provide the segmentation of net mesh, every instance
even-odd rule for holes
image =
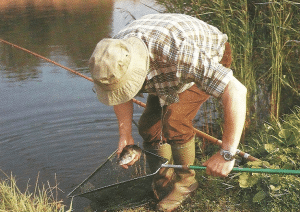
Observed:
[[[95,203],[99,209],[106,210],[111,210],[123,208],[129,208],[141,205],[151,200],[153,195],[151,186],[153,177],[160,168],[162,164],[167,162],[166,159],[149,152],[143,150],[140,159],[132,166],[127,169],[122,168],[119,164],[118,157],[115,151],[100,167],[99,167],[86,179],[73,190],[68,196],[79,196],[87,198]]]

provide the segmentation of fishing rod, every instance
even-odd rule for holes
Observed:
[[[82,74],[58,63],[43,56],[29,50],[7,41],[0,38],[0,42],[11,46],[33,55],[46,61],[62,68],[70,72],[86,79],[92,82],[94,82],[94,80],[93,79]],[[194,129],[194,130],[197,136],[200,137],[207,139],[207,140],[216,145],[220,146],[222,145],[222,141],[211,136],[195,128]],[[250,161],[256,161],[260,159],[254,157],[249,154],[242,151],[238,149],[236,154]],[[145,108],[146,106],[146,104],[133,98],[133,102],[140,106]]]
[[[14,44],[4,40],[0,38],[0,42],[2,42],[6,44],[21,50],[33,55],[44,60],[62,68],[63,68],[70,72],[86,79],[92,82],[94,81],[90,78],[82,74],[71,69],[56,62],[40,55],[29,50]]]
[[[47,61],[48,62],[60,67],[74,74],[84,78],[92,82],[94,82],[94,80],[93,79],[82,74],[58,63],[41,55],[40,55],[25,48],[21,47],[17,45],[7,41],[0,38],[0,42],[4,42],[3,43],[11,46],[16,48],[33,55],[37,57]],[[135,99],[133,99],[133,101],[141,106],[145,107],[142,102],[139,101]]]

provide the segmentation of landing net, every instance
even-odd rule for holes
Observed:
[[[142,153],[139,161],[138,161],[127,169],[122,168],[119,164],[118,156],[115,152],[86,179],[73,190],[68,196],[73,197],[77,196],[84,197],[90,200],[96,205],[98,210],[114,210],[135,207],[146,203],[152,200],[153,194],[151,185],[153,177],[158,171],[160,169],[161,165],[167,162],[167,160],[148,151],[142,150]]]

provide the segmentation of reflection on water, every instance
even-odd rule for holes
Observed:
[[[40,174],[39,181],[45,183],[49,180],[50,184],[54,185],[55,173],[60,187],[65,193],[59,193],[59,198],[64,199],[65,203],[70,202],[64,197],[72,190],[103,162],[117,148],[118,136],[117,121],[112,108],[100,104],[92,90],[92,83],[82,78],[73,75],[62,69],[21,51],[0,42],[0,83],[1,95],[0,108],[1,112],[0,121],[0,152],[1,158],[0,169],[7,173],[11,172],[16,176],[20,187],[25,188],[29,178],[29,185],[34,186],[36,178]],[[26,48],[82,73],[89,76],[87,62],[97,42],[105,37],[110,37],[132,20],[124,11],[130,12],[133,16],[137,18],[143,15],[156,12],[137,1],[89,0],[74,0],[71,5],[64,0],[41,1],[37,0],[14,0],[10,1],[0,1],[0,38]],[[75,211],[80,211],[87,204],[85,200],[79,198],[74,201]],[[138,120],[143,108],[135,107],[134,119]],[[142,143],[135,127],[133,127],[136,141]],[[142,2],[154,7],[152,0]]]
[[[0,15],[1,22],[0,25],[0,33],[2,38],[21,46],[32,50],[44,56],[59,62],[65,61],[66,58],[59,58],[63,55],[68,57],[68,65],[79,69],[86,66],[86,62],[95,46],[95,44],[104,37],[110,36],[114,1],[94,1],[83,3],[80,1],[70,4],[58,4],[65,1],[53,1],[53,4],[41,3],[44,1],[21,1],[20,4],[10,4],[2,8]],[[35,67],[39,62],[39,60],[26,53],[11,48],[7,46],[1,46],[1,62],[5,67],[5,74],[9,77],[12,71],[15,75],[16,80],[21,80],[31,78],[36,78],[40,74]],[[30,71],[31,74],[25,73]]]

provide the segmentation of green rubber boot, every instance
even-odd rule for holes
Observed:
[[[189,198],[192,193],[198,188],[198,183],[195,178],[195,171],[190,169],[186,170],[180,169],[175,169],[177,179],[175,181],[172,191],[162,200],[157,204],[157,209],[161,211],[172,211],[178,208],[182,203],[184,201]],[[180,144],[172,145],[173,160],[175,164],[184,165],[193,165],[195,158],[195,139],[193,138],[188,142],[184,144]]]
[[[173,185],[173,180],[175,177],[174,169],[172,168],[161,168],[158,172],[154,177],[152,185],[153,191],[156,199],[159,200],[163,199],[171,190]],[[167,159],[168,160],[168,164],[172,164],[172,150],[170,144],[165,143],[156,147],[150,146],[144,144],[144,149],[155,154]],[[150,165],[151,167],[151,162]],[[155,171],[157,170],[152,170]]]

